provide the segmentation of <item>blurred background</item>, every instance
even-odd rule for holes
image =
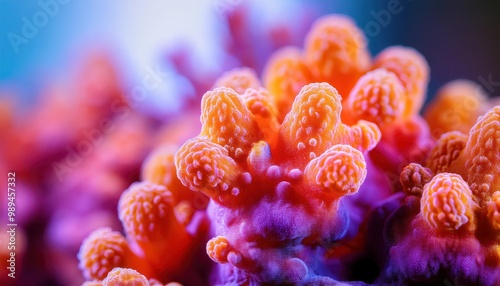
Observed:
[[[17,233],[19,285],[80,285],[83,280],[77,266],[76,254],[83,238],[97,226],[110,226],[114,229],[122,230],[116,214],[116,204],[120,194],[131,182],[139,180],[141,163],[155,146],[167,143],[175,145],[198,133],[199,100],[204,93],[224,71],[241,66],[253,67],[260,75],[271,53],[281,47],[289,45],[303,46],[304,35],[318,16],[333,13],[345,14],[353,18],[366,35],[371,53],[375,55],[387,46],[400,45],[413,47],[425,56],[431,68],[428,99],[445,83],[459,78],[472,80],[481,85],[490,96],[500,96],[500,3],[496,1],[418,1],[404,0],[374,1],[225,0],[147,1],[96,1],[49,0],[29,1],[0,0],[0,172],[2,186],[6,186],[8,171],[16,171],[16,219],[20,226]],[[6,225],[7,188],[2,187],[1,208],[2,230]],[[6,253],[5,230],[0,237],[2,264]],[[11,283],[2,265],[0,284]],[[387,13],[389,7],[397,13]]]

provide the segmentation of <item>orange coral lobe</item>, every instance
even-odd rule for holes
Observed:
[[[282,122],[285,116],[290,110],[295,97],[300,91],[303,86],[313,81],[308,67],[305,62],[300,49],[293,47],[286,47],[274,53],[272,57],[270,58],[264,71],[263,76],[265,86],[274,100],[278,109],[278,118],[279,122]]]
[[[423,192],[423,189],[426,184],[431,181],[432,177],[432,173],[430,169],[424,167],[419,164],[411,163],[403,169],[400,175],[400,181],[403,187],[403,191],[408,195],[421,196]]]
[[[497,232],[500,231],[500,191],[496,191],[491,197],[491,201],[487,203],[486,212],[486,216],[492,229]]]
[[[141,179],[144,181],[148,181],[157,184],[167,186],[171,184],[175,179],[175,166],[173,161],[175,150],[173,147],[169,147],[165,146],[167,147],[157,149],[149,155],[144,162],[141,169]]]
[[[424,117],[429,125],[432,134],[434,138],[438,138],[442,134],[449,131],[459,131],[464,133],[468,133],[470,129],[475,123],[478,117],[485,111],[484,107],[486,104],[486,96],[480,86],[473,82],[465,80],[456,80],[446,84],[437,93],[437,94],[424,113]]]
[[[457,131],[453,131],[444,134],[440,137],[434,147],[431,151],[427,160],[427,165],[435,174],[437,173],[448,172],[453,163],[458,159],[466,145],[467,140],[467,136]]]
[[[334,141],[338,144],[347,144],[363,152],[372,150],[380,141],[382,136],[381,132],[377,125],[371,122],[360,120],[356,124],[352,126],[348,126],[344,124],[340,125],[335,134]]]
[[[473,207],[476,205],[472,199],[472,193],[468,185],[459,175],[450,173],[439,173],[429,183],[424,186],[423,193],[421,200],[421,212],[425,221],[431,226],[438,230],[445,231],[450,231],[457,230],[466,224],[470,222],[469,227],[474,227]]]
[[[410,116],[418,113],[423,104],[425,98],[426,88],[429,76],[429,67],[424,57],[418,52],[411,48],[399,46],[393,46],[385,49],[377,55],[374,61],[373,69],[382,68],[394,73],[402,83],[406,91],[406,107],[404,113]]]
[[[114,268],[107,276],[103,281],[103,286],[149,286],[150,284],[146,277],[135,270],[128,268]]]
[[[480,117],[477,122],[470,131],[469,139],[463,152],[465,157],[465,166],[468,170],[463,172],[467,174],[467,179],[475,196],[479,197],[481,202],[485,201],[486,197],[491,195],[496,191],[500,190],[500,124],[500,106],[496,106],[488,111],[485,115]]]
[[[346,96],[359,77],[370,68],[370,58],[365,37],[362,31],[357,27],[352,19],[348,17],[339,15],[329,15],[321,18],[316,21],[306,37],[305,46],[305,58],[316,82],[324,81],[328,82],[337,88],[342,96]]]
[[[227,258],[228,252],[229,254],[230,247],[229,243],[226,237],[222,236],[218,236],[209,240],[206,247],[207,253],[210,258],[214,261],[219,263],[223,263],[228,262]]]
[[[337,198],[343,196],[356,193],[363,182],[367,173],[365,160],[363,154],[356,149],[348,145],[335,145],[329,149],[319,157],[314,159],[306,166],[305,175],[310,181],[319,186],[325,191],[333,195]]]
[[[361,77],[353,88],[345,104],[347,113],[345,115],[352,118],[355,121],[362,119],[376,123],[381,128],[385,125],[390,124],[403,117],[405,105],[405,90],[401,83],[394,73],[381,69],[377,69],[367,73]]]
[[[174,217],[172,208],[173,200],[171,192],[167,190],[164,186],[158,185],[148,182],[133,183],[122,195],[120,199],[118,208],[119,212],[119,217],[122,222],[127,235],[137,241],[142,242],[156,241],[162,238],[167,233],[172,224],[171,222]]]
[[[262,86],[257,76],[256,72],[252,69],[245,67],[240,68],[236,68],[230,71],[226,72],[217,79],[215,85],[214,83],[214,88],[219,87],[227,87],[232,89],[239,94],[243,94],[247,88],[259,89]]]
[[[107,227],[103,227],[92,232],[83,242],[78,255],[79,263],[79,267],[82,271],[86,280],[103,280],[111,270],[116,267],[122,267],[125,265],[129,249],[126,239],[119,232],[113,231]]]
[[[211,141],[220,145],[227,149],[230,156],[236,159],[241,158],[248,153],[252,143],[260,140],[260,134],[257,123],[255,122],[254,117],[244,103],[242,99],[234,90],[224,87],[220,87],[206,93],[202,99],[202,112],[201,119],[203,126],[200,135],[205,136]]]
[[[312,152],[318,155],[330,147],[331,147],[333,137],[340,122],[341,103],[341,99],[335,88],[326,83],[314,83],[304,86],[295,100],[292,106],[292,110],[286,116],[281,127],[282,141],[290,145],[294,151],[308,154]]]
[[[225,193],[230,193],[233,186],[232,182],[236,179],[238,167],[235,161],[228,155],[228,151],[219,145],[211,142],[201,137],[195,137],[184,144],[178,151],[175,158],[175,162],[177,169],[177,175],[181,182],[187,187],[195,191],[200,191],[212,198],[216,199],[221,195]]]
[[[247,107],[254,116],[256,121],[259,128],[262,132],[265,140],[268,141],[272,141],[275,134],[277,134],[279,127],[279,123],[277,117],[277,111],[268,92],[264,89],[254,90],[256,89],[248,88],[242,96],[244,102]]]

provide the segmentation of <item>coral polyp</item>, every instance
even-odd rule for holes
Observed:
[[[467,224],[472,226],[470,228],[475,228],[473,216],[474,206],[477,206],[472,199],[472,193],[468,185],[459,175],[446,173],[441,173],[437,175],[428,183],[424,187],[421,200],[421,212],[426,222],[431,226],[441,231],[452,230],[456,230]]]

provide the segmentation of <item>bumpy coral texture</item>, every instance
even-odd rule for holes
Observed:
[[[403,169],[400,175],[400,181],[403,187],[404,192],[409,195],[421,196],[424,190],[424,186],[429,182],[430,182],[433,176],[431,170],[422,166],[419,164],[411,163]]]
[[[361,77],[353,88],[344,106],[346,107],[345,117],[350,117],[356,120],[364,119],[375,123],[382,128],[386,125],[394,123],[397,120],[401,120],[405,118],[405,91],[403,85],[395,74],[384,69],[377,69],[367,73]]]
[[[328,15],[317,20],[309,32],[305,41],[305,57],[315,81],[321,82],[325,81],[335,86],[343,97],[347,97],[352,87],[361,75],[369,70],[371,62],[364,33],[360,30],[350,18],[340,15]]]
[[[500,190],[500,155],[500,105],[493,108],[480,118],[476,124],[471,128],[466,146],[463,151],[463,155],[461,159],[464,163],[463,168],[459,170],[461,175],[466,177],[474,194],[480,198],[481,204],[496,191]]]
[[[413,114],[418,112],[422,106],[425,99],[426,90],[429,77],[429,67],[424,57],[414,49],[400,46],[395,46],[387,48],[378,54],[374,61],[373,68],[382,68],[394,73],[399,79],[403,85],[406,91],[406,104],[405,113]]]
[[[78,256],[80,262],[79,266],[83,273],[84,277],[88,280],[103,280],[111,270],[116,267],[124,267],[130,251],[126,240],[119,232],[113,231],[109,228],[105,227],[96,230],[89,235],[82,244]]]
[[[429,183],[424,186],[421,202],[421,212],[426,222],[433,227],[440,230],[456,230],[473,220],[472,205],[473,205],[472,194],[468,185],[459,175],[444,173],[440,173],[433,178]]]
[[[484,113],[487,109],[488,104],[487,97],[485,93],[479,84],[465,80],[456,80],[448,83],[439,89],[436,95],[428,106],[425,111],[424,116],[429,125],[432,134],[434,138],[438,138],[443,134],[452,131],[459,131],[463,133],[468,133],[470,129],[475,123],[478,117]]]
[[[105,286],[146,286],[150,285],[146,277],[138,272],[132,269],[126,268],[116,268],[109,272],[107,276],[103,281],[102,285]]]
[[[342,281],[362,277],[363,282],[346,282],[350,285],[362,285],[366,282],[384,285],[438,285],[452,281],[466,285],[500,285],[500,107],[486,97],[478,84],[462,80],[452,82],[440,89],[422,117],[419,112],[425,101],[430,71],[424,56],[412,48],[399,46],[387,47],[372,59],[363,33],[349,17],[328,14],[314,22],[301,48],[288,46],[276,51],[265,66],[261,82],[256,71],[246,67],[236,68],[221,75],[201,99],[200,134],[186,141],[180,148],[163,146],[155,150],[143,163],[140,183],[133,184],[121,195],[118,210],[126,236],[107,228],[98,229],[85,240],[79,252],[80,267],[89,285],[162,285],[179,277],[189,285],[343,285]],[[185,279],[197,271],[202,273],[203,278]],[[205,267],[208,262],[215,264],[213,269]],[[192,249],[207,253],[203,257]]]
[[[276,52],[270,59],[264,71],[263,80],[266,88],[272,96],[277,108],[280,112],[277,117],[280,122],[282,122],[286,114],[290,111],[293,100],[303,86],[311,82],[312,82],[312,75],[307,65],[301,50],[294,47],[286,47]]]
[[[237,68],[227,72],[220,76],[214,85],[214,87],[228,87],[232,89],[239,94],[244,94],[245,90],[249,88],[257,89],[262,86],[257,76],[255,71],[249,68]]]
[[[191,239],[185,228],[177,219],[175,215],[172,194],[164,186],[155,184],[148,182],[133,183],[122,195],[120,199],[118,208],[119,212],[119,216],[131,245],[138,253],[142,252],[155,270],[169,272],[176,269],[176,261],[187,252]]]
[[[500,255],[498,249],[499,203],[498,180],[500,156],[498,150],[500,135],[500,106],[491,109],[478,119],[467,135],[457,131],[442,134],[425,164],[430,168],[427,172],[434,177],[422,187],[424,191],[408,193],[413,196],[421,197],[419,209],[415,209],[417,205],[408,204],[402,208],[412,208],[416,216],[407,218],[413,227],[399,236],[390,253],[390,263],[386,273],[391,279],[385,281],[409,281],[432,282],[445,278],[450,280],[457,279],[465,284],[484,285],[497,285],[500,281]],[[409,185],[409,175],[407,170],[400,175],[403,186]],[[408,169],[419,170],[427,169],[415,163]],[[428,241],[423,241],[418,237],[426,235]]]
[[[357,193],[366,176],[366,163],[363,153],[372,149],[380,139],[380,132],[375,124],[362,121],[353,126],[342,124],[340,117],[342,106],[340,97],[335,89],[327,83],[315,83],[304,86],[299,93],[276,133],[267,141],[257,123],[261,114],[258,109],[249,108],[244,103],[245,97],[228,88],[217,88],[206,93],[202,101],[202,130],[199,136],[187,141],[177,152],[175,162],[181,182],[195,191],[203,192],[213,200],[208,209],[217,235],[207,243],[207,252],[211,259],[220,263],[217,283],[243,282],[248,283],[303,283],[323,278],[316,271],[308,257],[313,249],[325,243],[332,242],[342,237],[348,224],[348,219],[340,198]],[[274,105],[273,100],[261,98],[267,102]],[[275,119],[276,113],[268,113]],[[261,92],[260,96],[268,95]]]

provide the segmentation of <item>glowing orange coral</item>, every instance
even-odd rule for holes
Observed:
[[[420,196],[422,195],[424,186],[431,180],[433,176],[431,170],[420,165],[421,164],[411,163],[403,169],[400,175],[400,181],[403,187],[403,191],[408,195]]]
[[[222,236],[218,236],[209,240],[206,247],[208,256],[214,261],[220,263],[228,262],[227,261],[227,256],[229,252],[230,248],[229,243],[226,237]]]
[[[426,164],[435,174],[437,173],[448,172],[453,163],[458,159],[463,149],[465,148],[467,140],[467,136],[457,131],[452,132],[448,132],[442,135],[438,140],[436,144],[430,153],[428,158]]]
[[[256,122],[260,130],[262,131],[263,137],[266,141],[274,141],[274,136],[279,128],[279,124],[277,116],[277,111],[268,92],[262,88],[258,90],[248,88],[242,96],[244,102],[248,109],[254,116]]]
[[[475,123],[478,117],[485,112],[486,102],[486,95],[479,85],[473,82],[465,80],[455,80],[440,88],[436,96],[425,110],[424,117],[429,125],[433,137],[437,138],[442,134],[451,131],[459,131],[464,133],[468,133],[470,129]]]
[[[126,239],[119,232],[113,231],[107,227],[103,227],[92,232],[83,242],[78,255],[79,263],[79,267],[82,271],[85,279],[90,280],[103,280],[111,270],[116,267],[124,267],[129,256],[130,252]]]
[[[175,204],[183,200],[189,200],[193,198],[192,192],[183,185],[178,179],[176,174],[177,172],[174,161],[174,155],[178,148],[166,145],[168,146],[162,146],[154,150],[146,159],[142,164],[141,173],[141,181],[148,181],[152,183],[165,186],[172,194]]]
[[[340,122],[341,99],[336,90],[330,85],[326,83],[317,83],[315,84],[309,84],[303,87],[297,96],[292,106],[292,110],[288,113],[283,122],[280,131],[283,144],[288,145],[290,149],[297,153],[311,155],[310,160],[323,152],[331,146],[334,135]]]
[[[462,159],[464,163],[463,168],[460,169],[460,174],[465,175],[474,195],[478,197],[480,202],[482,203],[496,191],[500,190],[500,122],[500,106],[496,106],[490,110],[483,116],[479,118],[477,122],[470,131],[470,135],[463,153]]]
[[[336,87],[345,99],[358,78],[370,68],[370,56],[367,49],[367,45],[364,34],[355,24],[352,19],[341,15],[328,15],[319,19],[314,23],[305,40],[305,57],[315,81],[320,82],[327,82]]]
[[[131,185],[121,196],[118,207],[119,215],[131,246],[136,252],[144,254],[155,269],[159,271],[173,271],[179,266],[177,262],[188,249],[191,239],[184,226],[179,223],[174,213],[172,193],[163,186],[147,182],[139,182]]]
[[[337,198],[357,192],[366,177],[366,163],[363,154],[356,149],[348,145],[335,145],[319,156],[309,162],[305,169],[305,177],[314,185],[320,186],[323,191],[336,198]]]
[[[105,286],[149,286],[150,284],[147,278],[143,275],[133,269],[127,268],[115,268],[108,273],[107,277],[103,280],[102,285]]]
[[[128,236],[140,241],[153,241],[159,239],[166,230],[169,225],[164,222],[168,218],[169,212],[172,212],[172,204],[173,202],[171,192],[162,186],[146,182],[141,183],[133,183],[130,188],[123,193],[119,203],[119,216],[123,224]]]
[[[238,178],[234,176],[238,169],[236,162],[229,156],[227,150],[219,145],[211,142],[202,137],[196,137],[189,140],[179,148],[176,158],[177,175],[181,182],[192,190],[201,192],[217,201],[225,196],[238,195],[239,191],[236,191],[235,180]]]
[[[486,216],[490,226],[495,232],[499,232],[500,230],[500,191],[496,191],[491,197],[491,201],[487,203],[486,212]]]
[[[424,57],[418,52],[412,48],[397,46],[389,47],[378,54],[374,60],[373,69],[382,68],[394,73],[402,83],[406,91],[405,109],[404,113],[410,115],[417,114],[423,104],[425,98],[426,88],[429,76],[429,67]]]
[[[472,193],[468,185],[459,175],[450,173],[440,173],[433,178],[429,183],[424,186],[421,202],[421,213],[424,219],[429,225],[438,230],[445,231],[456,230],[467,224],[470,230],[475,228],[474,213],[475,203],[472,198]]]
[[[300,49],[293,47],[286,47],[274,53],[272,57],[268,61],[267,65],[263,73],[264,84],[269,93],[273,98],[276,105],[279,111],[278,116],[279,122],[282,122],[285,116],[290,110],[295,97],[300,91],[303,86],[313,81],[311,74]]]
[[[361,119],[374,122],[381,128],[388,124],[394,123],[397,120],[401,120],[405,118],[405,90],[401,83],[394,73],[381,69],[377,69],[363,75],[357,82],[346,101],[344,105],[346,109],[343,118],[351,118],[354,122]]]
[[[262,86],[254,70],[246,67],[236,68],[230,71],[226,72],[217,79],[213,87],[226,87],[232,89],[239,94],[243,94],[247,88],[259,89]]]
[[[280,128],[281,144],[286,147],[289,152],[301,157],[307,161],[313,159],[335,144],[345,144],[350,145],[363,151],[370,150],[380,141],[380,131],[375,124],[364,121],[359,122],[353,126],[348,126],[340,122],[340,114],[342,109],[340,97],[335,89],[327,83],[314,83],[304,86],[292,105],[292,109],[287,115]]]
[[[252,143],[258,141],[261,136],[256,122],[253,116],[244,103],[241,97],[235,91],[230,88],[224,87],[219,87],[204,94],[202,101],[202,111],[201,120],[203,125],[200,136],[206,136],[209,140],[222,146],[228,150],[230,156],[234,158],[240,158],[249,152]]]

